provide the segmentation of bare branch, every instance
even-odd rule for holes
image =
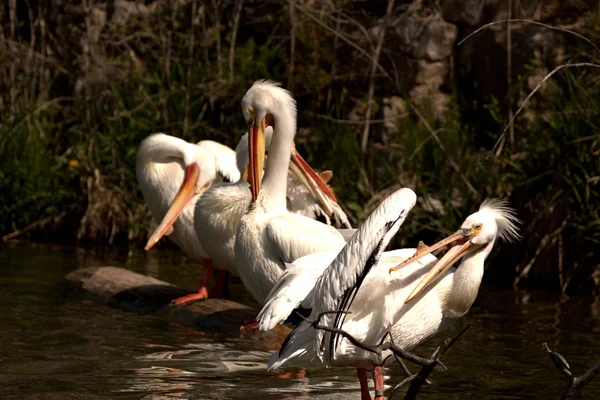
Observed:
[[[507,131],[513,124],[516,118],[533,95],[538,91],[540,87],[556,73],[565,68],[576,67],[576,68],[583,67],[587,67],[600,68],[599,64],[584,62],[585,63],[580,63],[564,64],[557,67],[543,78],[542,80],[532,91],[525,99],[508,124],[504,129],[501,135],[494,146],[492,151],[496,151],[496,150],[500,144],[504,139]],[[497,157],[499,154],[496,154]]]
[[[428,365],[423,366],[421,370],[410,382],[409,388],[403,400],[410,400],[415,399],[423,384],[428,382],[427,379],[438,364],[442,365],[445,368],[441,362],[440,359],[461,336],[472,326],[468,324],[449,342],[445,346],[441,352],[437,353],[437,349],[432,357],[434,361]]]
[[[478,196],[478,192],[473,185],[472,185],[453,158],[449,155],[439,137],[429,124],[425,118],[418,109],[418,108],[412,105],[412,108],[419,119],[423,124],[429,132],[436,142],[446,157],[450,166],[458,172],[461,178],[471,192],[476,197]]]
[[[312,20],[317,24],[334,35],[337,36],[364,56],[369,60],[376,63],[379,70],[385,77],[389,78],[392,82],[394,81],[384,68],[365,50],[352,41],[352,40],[325,24],[313,15],[309,10],[295,2],[294,1],[294,6],[298,9],[304,13]]]
[[[388,23],[389,17],[394,6],[396,0],[388,0],[388,6],[380,29],[376,47],[374,52],[369,79],[369,86],[367,102],[367,107],[364,120],[369,121],[371,115],[375,84],[375,76],[384,38]],[[362,154],[366,154],[369,134],[370,132],[370,124],[367,122],[364,127],[361,145]]]
[[[194,54],[195,28],[198,22],[197,7],[197,2],[198,1],[194,0],[192,7],[191,25],[191,29],[188,42],[188,57],[187,76],[186,80],[187,82],[185,92],[185,97],[183,129],[183,133],[184,137],[190,133],[188,132],[189,126],[190,98],[190,88],[192,84],[192,73]]]
[[[295,0],[290,0],[289,8],[290,28],[290,60],[288,72],[288,85],[290,90],[293,91],[294,87],[294,79],[295,56],[296,42],[296,29]]]
[[[233,84],[234,78],[234,72],[235,50],[237,36],[241,14],[243,7],[243,0],[238,0],[236,4],[234,15],[233,27],[231,35],[230,49],[229,58],[229,82]]]
[[[590,40],[584,36],[574,31],[565,29],[550,25],[535,21],[523,19],[508,19],[506,20],[495,21],[484,25],[468,35],[458,43],[458,47],[466,41],[481,31],[490,27],[494,25],[506,23],[510,22],[523,23],[527,23],[545,27],[549,29],[558,31],[570,34],[582,39],[589,44],[600,54],[600,49]]]
[[[546,343],[543,343],[543,347],[556,367],[569,381],[569,387],[560,397],[561,400],[566,399],[570,399],[576,396],[583,388],[586,385],[600,372],[600,361],[599,361],[585,372],[582,375],[574,377],[570,371],[570,367],[566,359],[559,353],[551,350]]]
[[[437,365],[441,365],[444,369],[447,369],[440,359],[466,331],[470,328],[470,324],[466,325],[459,333],[446,343],[443,350],[438,347],[429,358],[424,358],[413,354],[404,350],[396,345],[390,332],[388,332],[383,336],[378,345],[369,345],[358,340],[342,329],[325,326],[319,324],[322,317],[327,314],[348,313],[340,311],[332,311],[320,313],[312,324],[313,328],[322,330],[340,335],[350,341],[354,346],[377,355],[378,359],[376,365],[383,366],[389,357],[383,358],[383,352],[390,350],[399,363],[407,376],[408,377],[394,387],[388,400],[393,397],[398,389],[409,382],[411,383],[404,399],[415,399],[423,384],[431,384],[428,378]],[[412,374],[405,364],[402,359],[410,361],[423,367],[417,374]],[[307,318],[303,319],[310,322]]]

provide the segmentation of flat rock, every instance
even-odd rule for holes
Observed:
[[[69,295],[79,295],[127,311],[143,314],[154,313],[186,326],[205,331],[240,332],[240,326],[256,317],[258,310],[236,302],[224,299],[210,298],[174,308],[169,303],[174,299],[194,292],[163,281],[118,267],[107,266],[84,268],[73,271],[66,275],[64,280],[61,284],[62,290]],[[284,337],[290,330],[288,326],[280,325],[271,332],[262,332],[246,330],[245,334]]]

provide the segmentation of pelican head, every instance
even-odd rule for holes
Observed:
[[[235,149],[236,153],[236,164],[238,169],[242,174],[243,178],[247,181],[247,177],[249,165],[249,144],[248,133],[245,133],[240,139]],[[265,130],[265,143],[266,153],[268,156],[268,151],[272,137],[273,132],[273,128],[269,125]]]
[[[248,150],[249,160],[248,181],[251,187],[253,201],[257,200],[260,189],[266,149],[267,131],[269,127],[273,130],[273,137],[283,134],[288,134],[292,136],[284,139],[292,141],[296,131],[296,120],[297,116],[296,103],[289,91],[281,88],[279,83],[262,80],[254,83],[242,99],[242,111],[248,123]],[[322,179],[306,162],[293,147],[292,149],[290,169],[315,195],[323,205],[328,215],[332,214],[331,208],[324,196],[328,197],[330,201],[338,202],[334,194]]]
[[[420,246],[414,256],[394,268],[390,269],[390,273],[411,263],[425,255],[435,251],[445,246],[450,246],[448,251],[422,279],[405,301],[406,304],[428,287],[436,278],[462,258],[471,256],[475,254],[483,254],[483,261],[490,252],[497,238],[510,242],[520,238],[517,226],[520,222],[515,213],[506,200],[496,199],[486,199],[481,205],[479,211],[471,215],[464,221],[459,230],[446,238],[431,246]]]
[[[184,170],[184,177],[179,189],[158,227],[151,236],[146,245],[145,250],[152,248],[164,235],[172,233],[172,227],[180,215],[196,196],[200,195],[208,188],[217,175],[215,163],[209,161],[212,155],[201,148],[195,145],[174,137],[162,134],[152,135],[148,140],[152,138],[156,147],[153,154],[158,160],[162,160],[166,163],[176,161]]]

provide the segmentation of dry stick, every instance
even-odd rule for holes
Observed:
[[[206,8],[203,4],[200,11],[202,30],[202,38],[206,38],[208,34],[207,33],[206,12]],[[209,54],[208,49],[209,51],[207,40],[202,40],[203,47],[204,51],[204,58],[205,68],[208,68],[210,65]]]
[[[47,40],[46,21],[44,17],[45,13],[45,9],[42,2],[39,7],[39,11],[38,16],[40,23],[40,28],[41,44],[40,51],[41,55],[40,62],[41,69],[40,73],[39,90],[40,92],[44,91],[47,83],[49,81],[50,75],[49,71],[46,67],[46,63],[45,59],[48,55]]]
[[[190,101],[190,88],[192,84],[192,70],[194,58],[195,27],[196,27],[198,18],[197,17],[197,0],[194,0],[192,7],[191,26],[191,30],[188,42],[188,59],[187,78],[187,82],[185,90],[185,104],[184,109],[183,132],[184,138],[188,133],[189,123]]]
[[[513,287],[516,288],[521,279],[527,276],[529,272],[533,266],[538,257],[541,253],[548,243],[550,241],[550,246],[554,245],[558,239],[557,235],[560,234],[566,225],[567,220],[565,219],[559,228],[552,232],[545,235],[541,241],[533,256],[527,265],[523,269],[517,278],[516,277],[513,283]],[[551,242],[550,240],[551,236],[552,238]]]
[[[14,63],[10,63],[9,73],[10,81],[10,88],[9,92],[10,104],[10,111],[11,109],[9,120],[8,122],[13,122],[15,117],[15,110],[17,90],[16,83],[16,74],[15,67],[16,63],[12,62]],[[10,0],[9,3],[10,29],[10,43],[9,48],[14,57],[16,53],[14,47],[14,43],[16,43],[16,27],[17,23],[16,0]]]
[[[461,178],[473,195],[474,197],[478,197],[478,192],[475,188],[469,181],[458,165],[450,155],[449,155],[439,137],[429,124],[425,118],[420,112],[417,107],[410,105],[421,122],[426,128],[434,139],[446,157],[450,166],[458,172]]]
[[[511,121],[513,112],[512,109],[513,100],[512,91],[512,52],[511,23],[510,19],[512,15],[512,0],[508,0],[508,10],[507,31],[507,79],[508,101],[508,119]],[[514,151],[514,125],[511,125],[509,134],[511,149],[511,151]]]
[[[295,59],[296,41],[296,23],[295,4],[295,0],[290,0],[289,5],[290,31],[290,62],[288,72],[288,86],[293,93],[294,84],[293,80],[294,74]]]
[[[370,61],[376,63],[378,69],[384,76],[388,78],[394,83],[393,79],[381,65],[378,61],[373,58],[368,52],[359,46],[350,39],[339,32],[336,31],[321,21],[317,18],[307,9],[295,3],[295,7],[306,14],[311,20],[339,38],[352,47],[364,56]]]
[[[351,120],[339,119],[331,117],[327,115],[313,113],[309,113],[318,118],[327,120],[334,123],[341,124],[360,125],[367,124],[382,124],[386,122],[393,121],[400,119],[403,119],[409,116],[409,113],[405,113],[394,115],[396,116],[381,119],[361,120]]]
[[[333,44],[333,59],[329,75],[333,81],[333,77],[337,74],[337,65],[336,58],[338,46],[339,37],[335,34]],[[326,108],[327,112],[329,112],[333,95],[333,88],[329,85],[326,102]],[[338,11],[338,17],[336,18],[336,22],[335,31],[340,31],[340,25],[341,7]],[[333,6],[337,7],[337,2],[335,2]]]
[[[172,49],[173,26],[169,26],[167,32],[167,42],[166,44],[167,48],[165,60],[165,69],[167,81],[167,89],[169,92],[172,90],[171,73]],[[162,112],[164,120],[165,126],[169,126],[172,134],[174,128],[170,123],[169,106],[168,108],[170,96],[166,96],[161,102],[162,104],[163,112]],[[176,20],[177,14],[178,2],[174,2],[171,6],[171,23]]]
[[[581,264],[580,264],[576,262],[566,275],[564,283],[562,287],[561,288],[561,293],[564,297],[566,295],[566,291],[569,285],[571,280],[575,274],[577,270]]]
[[[371,115],[375,84],[375,75],[377,68],[379,58],[381,51],[390,14],[395,4],[395,0],[389,0],[387,8],[380,31],[374,54],[370,72],[367,105],[365,116],[365,120],[370,120]],[[363,154],[366,154],[370,129],[370,124],[365,122],[362,139],[361,148]]]
[[[430,364],[424,366],[414,378],[410,380],[410,386],[403,400],[411,400],[416,399],[418,393],[423,384],[428,382],[427,378],[428,378],[438,364],[442,365],[440,359],[461,336],[472,326],[468,324],[449,342],[447,343],[442,351],[438,353],[439,348],[435,352],[433,357],[434,361]],[[398,388],[407,381],[405,379]],[[395,387],[391,397],[392,397],[396,389]]]
[[[561,232],[558,236],[558,263],[559,283],[562,291],[563,285],[564,287],[563,265],[563,243],[562,234]]]
[[[523,19],[511,19],[509,20],[503,20],[491,22],[484,25],[468,35],[458,43],[458,46],[462,45],[466,41],[481,31],[490,27],[494,25],[499,24],[505,23],[509,21],[519,23],[527,23],[545,27],[549,29],[571,34],[585,41],[589,44],[600,54],[600,49],[590,40],[584,36],[574,31],[565,29],[542,23],[534,21]]]
[[[72,97],[60,97],[49,100],[34,110],[30,112],[20,120],[20,121],[13,125],[12,129],[5,135],[3,139],[0,143],[0,154],[4,152],[6,146],[10,138],[14,135],[21,124],[28,122],[32,115],[37,116],[42,111],[49,107],[58,105],[61,101],[72,100]]]
[[[565,68],[572,67],[589,67],[600,68],[599,64],[584,62],[585,63],[580,63],[564,64],[557,67],[543,78],[542,80],[525,99],[517,111],[513,116],[506,127],[504,129],[500,137],[495,144],[492,151],[495,151],[498,147],[500,143],[504,138],[508,129],[512,126],[515,119],[520,113],[524,107],[530,99],[549,78],[559,71]]]
[[[552,361],[558,370],[564,375],[565,375],[569,382],[569,388],[560,396],[560,400],[573,398],[575,396],[600,372],[600,361],[599,361],[585,372],[582,375],[574,377],[570,371],[570,367],[566,359],[559,353],[551,350],[544,342],[543,346]]]
[[[91,60],[91,45],[90,34],[92,29],[91,24],[91,13],[93,9],[93,0],[83,0],[83,6],[85,14],[85,22],[86,30],[83,41],[84,71],[84,75],[85,83],[84,87],[85,99],[85,104],[86,128],[89,133],[92,129],[92,100],[90,80]]]
[[[355,338],[347,332],[341,329],[318,324],[324,316],[330,314],[351,314],[351,312],[343,311],[326,311],[319,314],[315,320],[311,321],[299,314],[300,317],[311,324],[313,328],[340,335],[350,341],[355,346],[378,356],[378,364],[382,364],[386,359],[382,356],[384,351],[389,350],[396,353],[400,357],[419,365],[423,366],[433,362],[433,359],[429,359],[417,356],[398,347],[393,343],[393,339],[388,331],[383,337],[378,345],[369,345]],[[383,343],[387,337],[390,337],[391,341]]]
[[[27,58],[25,68],[32,70],[33,74],[33,82],[36,82],[36,77],[35,75],[37,70],[35,67],[34,59],[34,55],[36,36],[36,31],[35,26],[36,24],[34,20],[33,11],[30,0],[26,0],[26,4],[28,12],[29,21],[30,29],[30,41],[27,53]],[[31,93],[32,97],[34,94],[34,90]]]
[[[410,400],[415,398],[424,383],[431,384],[427,379],[437,365],[441,365],[445,369],[447,369],[440,359],[459,338],[470,328],[471,324],[466,325],[453,339],[447,342],[443,350],[439,353],[440,347],[436,349],[429,359],[415,355],[396,346],[390,333],[386,333],[381,339],[378,345],[369,345],[358,340],[342,329],[319,325],[321,319],[325,314],[340,313],[341,311],[322,312],[312,323],[313,328],[341,335],[357,347],[377,355],[378,361],[378,365],[383,365],[388,357],[383,358],[383,352],[388,350],[392,352],[394,356],[408,377],[395,387],[388,399],[391,399],[399,388],[407,382],[412,382],[404,400]],[[418,374],[411,374],[402,359],[408,360],[423,367]],[[389,336],[390,342],[384,342]],[[304,319],[309,322],[309,320],[301,316]]]
[[[234,78],[235,52],[236,42],[239,25],[241,14],[243,7],[243,0],[238,0],[236,4],[234,15],[233,26],[231,36],[230,48],[229,57],[229,82],[233,84]]]
[[[500,137],[495,144],[492,151],[495,151],[497,157],[500,155],[506,135],[506,130],[510,129],[511,135],[514,135],[513,126],[514,120],[528,101],[546,81],[555,73],[566,67],[580,67],[585,66],[596,67],[600,67],[600,65],[589,63],[575,63],[573,64],[564,64],[559,66],[547,75],[543,79],[526,98],[517,111],[510,119],[508,124],[503,131]],[[458,43],[458,47],[466,41],[481,31],[497,24],[517,22],[518,23],[527,23],[545,27],[549,29],[558,31],[570,34],[582,39],[589,44],[600,54],[600,50],[594,43],[584,36],[576,32],[569,30],[534,21],[522,19],[509,19],[502,21],[495,21],[484,25],[468,35]],[[508,39],[511,37],[509,32],[507,38]],[[511,102],[508,108],[512,111],[510,107]],[[509,5],[511,5],[510,0],[509,1]],[[509,59],[509,66],[510,64],[510,57]]]
[[[42,226],[53,220],[57,221],[61,219],[66,215],[67,211],[65,210],[55,216],[50,216],[39,220],[21,229],[15,231],[9,234],[2,236],[1,240],[6,241],[10,240],[39,226]]]
[[[222,78],[222,60],[221,47],[222,49],[221,42],[221,26],[220,17],[221,19],[220,13],[219,6],[216,0],[212,0],[212,4],[214,9],[215,23],[216,34],[217,56],[217,72],[219,82]]]
[[[523,269],[517,278],[516,277],[513,283],[513,287],[516,289],[521,279],[527,276],[529,272],[535,263],[535,262],[542,251],[547,245],[549,241],[550,241],[550,246],[554,245],[557,240],[557,236],[553,237],[551,241],[550,240],[550,234],[546,234],[540,243],[533,256],[528,263]]]

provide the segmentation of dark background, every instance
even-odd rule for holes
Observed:
[[[414,188],[420,199],[394,246],[415,246],[418,239],[429,242],[453,231],[488,196],[508,198],[522,220],[522,242],[497,247],[486,274],[487,284],[537,286],[553,291],[592,293],[600,283],[600,267],[596,249],[600,242],[600,150],[598,68],[600,37],[598,1],[439,0],[435,1],[199,1],[65,1],[3,0],[0,11],[0,234],[25,240],[75,243],[87,246],[140,246],[147,238],[152,219],[136,184],[134,166],[137,146],[148,134],[160,131],[192,141],[210,138],[234,147],[245,128],[238,102],[255,79],[267,78],[282,82],[299,102],[297,146],[317,170],[330,169],[335,173],[331,184],[356,225],[388,194],[402,186]],[[594,63],[559,70],[524,104],[528,95],[553,69],[568,63]],[[509,16],[541,23],[503,22],[489,26],[459,45],[460,41],[488,22],[503,21]],[[512,129],[505,129],[509,120],[523,104]]]

